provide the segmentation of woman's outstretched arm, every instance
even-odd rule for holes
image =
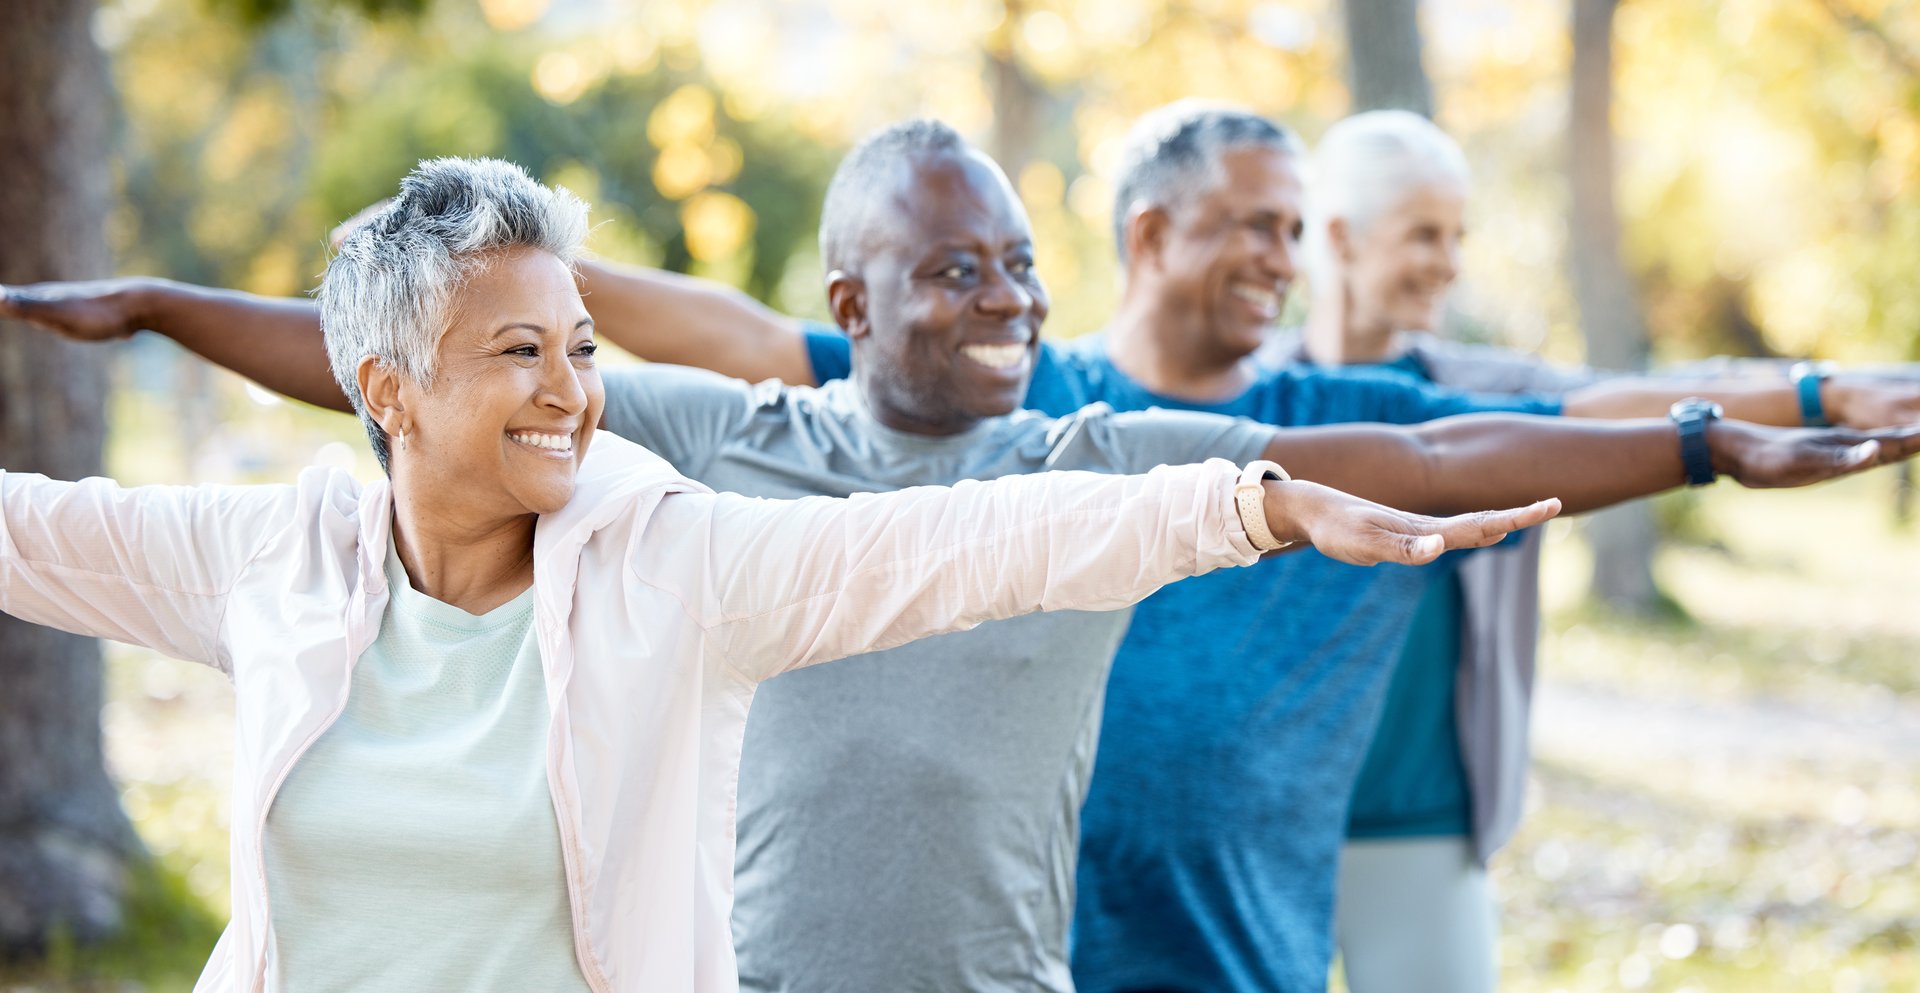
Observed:
[[[708,631],[721,654],[749,679],[1038,610],[1124,608],[1174,580],[1259,559],[1234,503],[1241,468],[1220,460],[1133,476],[1053,472],[857,496],[768,502],[730,495],[667,497],[636,547],[635,571],[640,581],[670,590]],[[1444,549],[1484,544],[1553,516],[1556,504],[1442,520],[1407,515],[1311,483],[1264,483],[1266,524],[1279,540],[1307,541],[1331,556],[1359,563],[1429,561]]]
[[[298,496],[294,487],[121,487],[107,478],[65,483],[34,474],[0,471],[0,612],[73,633],[122,641],[228,670],[229,662],[218,638],[229,592],[254,554],[289,520]]]

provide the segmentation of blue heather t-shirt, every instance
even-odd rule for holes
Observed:
[[[1323,991],[1330,961],[1333,884],[1354,780],[1415,607],[1431,578],[1448,570],[1390,565],[1361,569],[1306,551],[1277,558],[1252,569],[1219,572],[1173,584],[1141,603],[1111,672],[1096,771],[1083,814],[1072,971],[1080,993],[1159,989],[1211,993],[1315,993]],[[1096,401],[1127,411],[1157,407],[1243,416],[1280,426],[1369,421],[1410,423],[1469,412],[1559,413],[1553,398],[1458,393],[1420,384],[1393,370],[1294,367],[1266,370],[1243,394],[1223,403],[1195,403],[1152,393],[1117,370],[1098,337],[1042,346],[1026,405],[1057,417]],[[820,381],[848,375],[851,363],[847,342],[836,331],[812,328],[807,347]]]

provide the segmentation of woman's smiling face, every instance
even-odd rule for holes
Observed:
[[[1437,180],[1417,186],[1353,237],[1347,274],[1354,304],[1355,327],[1396,331],[1436,331],[1441,323],[1448,291],[1458,277],[1467,191],[1464,183],[1452,180]]]
[[[498,518],[556,512],[571,499],[576,475],[605,400],[594,358],[593,328],[570,269],[555,256],[539,249],[517,248],[498,253],[457,290],[448,328],[438,342],[433,385],[426,387],[395,374],[362,371],[370,401],[391,395],[395,401],[379,420],[394,439],[395,480],[466,517]],[[390,375],[390,385],[368,380]]]

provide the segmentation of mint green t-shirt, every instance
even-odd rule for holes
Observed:
[[[346,710],[294,767],[271,806],[266,825],[265,854],[272,931],[268,988],[275,993],[335,991],[429,993],[586,990],[575,952],[559,835],[546,774],[546,694],[532,621],[533,590],[479,617],[415,591],[391,549],[386,570],[391,594],[378,637],[355,665]]]

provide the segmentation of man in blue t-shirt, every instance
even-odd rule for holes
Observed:
[[[1404,566],[1363,573],[1305,552],[1262,566],[1260,583],[1197,586],[1192,597],[1147,602],[1114,678],[1120,704],[1103,737],[1100,781],[1116,763],[1132,798],[1098,785],[1088,812],[1102,812],[1101,853],[1082,868],[1098,903],[1080,923],[1082,954],[1109,935],[1162,928],[1164,936],[1136,943],[1138,965],[1120,979],[1085,970],[1084,989],[1316,988],[1324,974],[1325,901],[1345,797],[1391,652],[1405,633],[1405,611],[1421,574]],[[906,143],[899,169],[845,182],[847,190],[875,190],[893,223],[873,221],[874,202],[828,203],[825,257],[863,260],[828,274],[834,316],[859,343],[819,328],[807,333],[731,294],[648,273],[585,265],[593,314],[608,336],[658,356],[645,339],[675,325],[659,303],[662,290],[743,345],[715,352],[805,381],[791,365],[811,360],[826,379],[849,373],[860,349],[864,408],[915,453],[929,447],[906,436],[947,433],[1008,412],[1024,391],[1030,406],[1068,414],[1097,399],[1126,410],[1155,406],[1236,412],[1278,425],[1364,420],[1410,422],[1481,409],[1552,410],[1549,401],[1477,398],[1411,386],[1387,374],[1302,372],[1250,375],[1234,394],[1182,399],[1124,371],[1128,325],[1117,320],[1105,346],[1055,347],[1032,336],[1046,313],[1025,219],[1003,177],[973,150],[935,155]],[[206,292],[122,285],[135,297],[166,306],[147,315],[103,287],[0,296],[0,313],[12,306],[80,337],[124,333],[144,322],[275,387],[327,403],[327,390],[301,388],[316,333],[309,306]],[[1179,205],[1150,189],[1139,196],[1153,208],[1127,212],[1130,286],[1193,295],[1176,276],[1193,268],[1225,297],[1205,303],[1237,321],[1269,319],[1247,278],[1211,279]],[[955,977],[895,981],[887,989],[1056,989],[1056,979],[1017,935],[985,940],[976,920],[953,920],[949,930],[970,956],[1034,963],[989,986]],[[1268,227],[1279,241],[1251,271],[1268,271],[1278,289],[1291,274],[1291,205],[1283,188],[1246,232]],[[880,928],[890,892],[802,886],[793,895]],[[826,928],[809,952],[818,989],[836,989],[835,942],[852,947],[847,928]],[[1654,429],[1653,461],[1672,461],[1672,429]],[[809,443],[862,452],[873,446],[829,432]],[[1257,128],[1227,147],[1264,153],[1272,144]],[[742,447],[740,464],[775,473],[781,464]],[[1500,427],[1475,432],[1481,452],[1504,447]],[[1007,879],[954,879],[949,885],[993,892]],[[911,960],[910,939],[894,934],[892,959]],[[1072,776],[1062,771],[1062,794],[1047,804],[1078,799]],[[1025,857],[1009,849],[982,853],[981,862]],[[688,335],[662,345],[685,359]],[[962,832],[957,843],[988,844],[979,832]],[[777,398],[762,413],[785,426]],[[1737,442],[1742,433],[1729,425],[1713,437]],[[852,254],[839,239],[870,238]],[[1008,904],[1021,915],[1053,910]],[[1621,463],[1642,476],[1643,458]],[[922,840],[900,837],[902,854]],[[1569,407],[1597,402],[1576,393]]]

